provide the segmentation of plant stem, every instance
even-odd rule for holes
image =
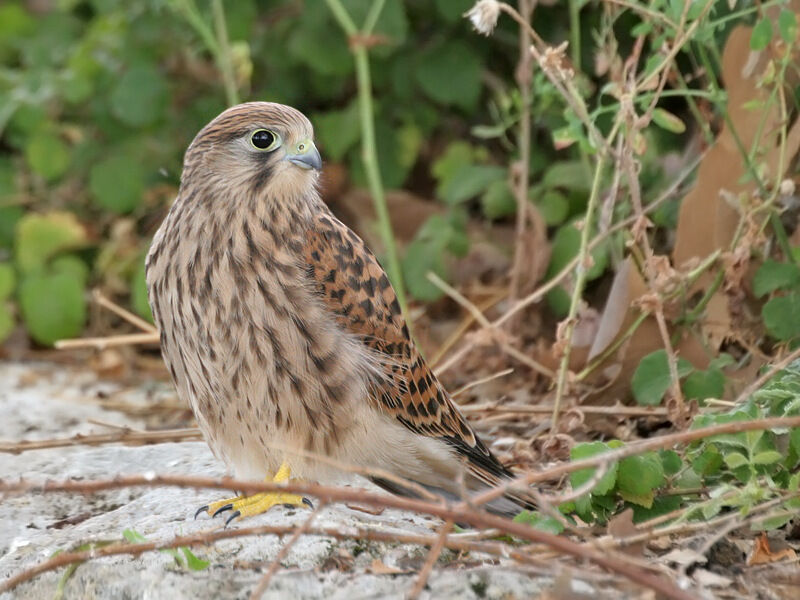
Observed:
[[[564,338],[566,342],[559,368],[551,424],[551,431],[556,431],[557,427],[560,405],[566,387],[573,333],[578,309],[586,280],[587,269],[588,249],[593,223],[593,218],[600,193],[600,182],[607,157],[607,153],[601,152],[598,157],[596,165],[589,199],[587,205],[585,218],[582,225],[579,257],[572,294]],[[615,129],[609,139],[614,135]]]
[[[215,56],[217,63],[222,75],[227,101],[230,107],[239,103],[239,97],[234,72],[232,61],[232,55],[228,35],[225,15],[223,7],[222,0],[212,0],[212,9],[218,50]]]
[[[358,91],[361,132],[361,153],[368,185],[378,219],[378,225],[385,249],[388,275],[394,287],[402,312],[408,316],[406,298],[399,258],[387,206],[379,167],[375,135],[370,67],[367,47],[355,38],[366,35],[373,28],[379,17],[384,0],[376,0],[369,12],[363,29],[359,31],[354,22],[340,0],[326,0],[327,5],[349,39],[351,50],[354,56]]]
[[[569,0],[569,16],[571,36],[570,46],[571,54],[571,61],[576,72],[581,72],[581,52],[580,9],[580,0]]]

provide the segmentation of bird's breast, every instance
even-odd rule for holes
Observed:
[[[318,299],[314,286],[308,281],[302,258],[302,230],[275,232],[265,220],[239,219],[220,227],[191,227],[175,232],[167,221],[154,240],[167,246],[152,250],[148,259],[147,277],[154,316],[161,332],[163,354],[181,396],[191,404],[202,428],[214,447],[214,440],[224,440],[220,453],[231,452],[230,445],[262,445],[277,432],[286,432],[292,444],[310,450],[325,452],[344,429],[345,415],[366,396],[362,346],[344,334]]]

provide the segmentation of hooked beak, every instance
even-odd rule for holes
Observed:
[[[319,171],[322,167],[322,161],[318,150],[312,140],[304,140],[295,145],[293,152],[286,155],[285,159],[297,166],[304,169],[313,169]]]

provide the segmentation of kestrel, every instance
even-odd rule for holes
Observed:
[[[211,450],[239,477],[325,481],[336,471],[331,462],[391,473],[451,499],[490,488],[513,476],[477,437],[414,345],[387,275],[361,239],[331,213],[316,190],[322,164],[309,120],[296,109],[275,103],[253,102],[227,109],[200,131],[186,152],[178,197],[154,238],[146,262],[148,291],[153,314],[160,331],[162,353],[181,398],[189,402]],[[293,494],[260,494],[217,501],[201,509],[211,514],[232,510],[229,520],[263,512],[276,504],[301,505],[305,499]],[[511,491],[486,505],[490,511],[508,516],[531,504],[524,493]],[[376,475],[371,481],[394,493],[414,497],[415,490]]]

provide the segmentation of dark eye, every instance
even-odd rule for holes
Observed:
[[[273,132],[265,129],[259,129],[254,132],[251,137],[251,142],[254,147],[260,150],[267,150],[265,151],[273,150],[280,145],[280,137]]]

